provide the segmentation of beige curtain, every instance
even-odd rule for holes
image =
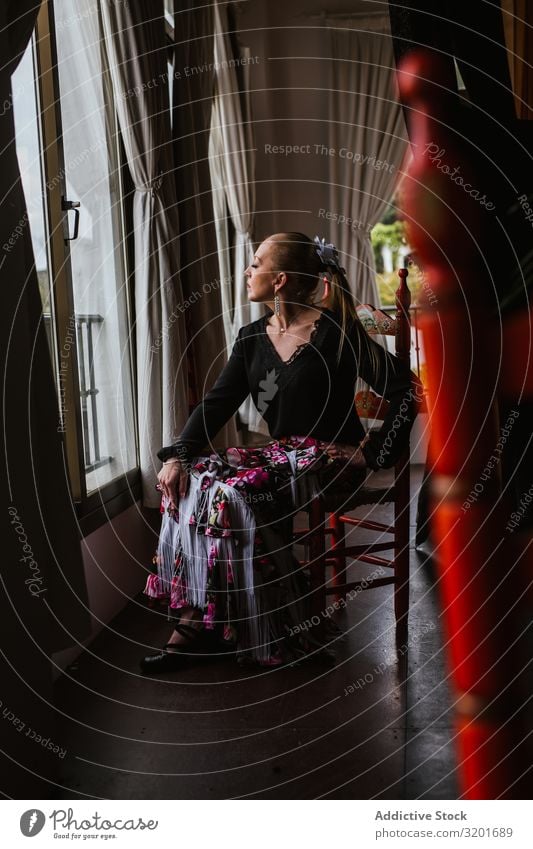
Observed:
[[[148,507],[159,507],[160,498],[154,486],[160,465],[156,453],[159,448],[176,440],[188,416],[188,395],[185,353],[186,341],[183,317],[184,301],[180,278],[179,229],[170,128],[170,112],[163,0],[137,0],[128,4],[117,0],[101,0],[104,39],[111,75],[117,113],[129,167],[135,186],[134,209],[135,267],[135,334],[137,353],[137,395],[143,504]]]
[[[339,19],[332,16],[325,18],[331,63],[331,74],[329,120],[329,143],[336,153],[331,158],[329,204],[331,212],[352,221],[348,224],[331,221],[329,235],[338,248],[357,302],[378,304],[379,300],[375,278],[375,264],[369,232],[381,218],[397,187],[409,155],[408,140],[402,109],[396,94],[395,64],[388,20]]]
[[[213,138],[212,149],[217,155],[212,161],[212,166],[220,171],[215,183],[224,188],[227,205],[235,233],[233,271],[233,285],[226,293],[224,320],[227,338],[234,339],[240,327],[260,317],[265,310],[258,304],[251,304],[247,301],[244,273],[254,254],[253,233],[255,202],[255,186],[254,181],[255,161],[250,122],[246,123],[242,108],[233,52],[229,36],[227,5],[215,1],[215,57],[216,79],[215,100],[212,127]],[[249,430],[267,434],[268,430],[250,397],[239,409],[239,415]],[[221,193],[219,189],[217,212],[220,220],[222,209]],[[223,232],[219,225],[219,238]]]
[[[211,128],[209,140],[209,159],[214,220],[216,232],[219,272],[221,283],[221,302],[223,326],[227,347],[231,346],[234,340],[233,323],[234,304],[233,279],[231,260],[231,254],[230,233],[222,159],[224,155],[224,141],[221,129],[221,119],[218,99],[215,98],[212,105],[211,120]]]
[[[502,0],[501,5],[510,72],[515,101],[516,118],[533,120],[533,11],[531,0]]]
[[[188,338],[188,361],[190,365],[193,402],[199,400],[213,384],[227,359],[227,348],[234,342],[225,335],[223,298],[231,280],[220,275],[209,158],[209,143],[215,79],[214,58],[213,9],[210,5],[197,4],[197,0],[189,0],[182,4],[176,17],[177,27],[176,47],[174,53],[174,76],[173,131],[176,184],[180,220],[185,223],[180,237],[181,277],[186,306],[184,314]],[[233,419],[213,440],[216,446],[236,444],[237,435]]]

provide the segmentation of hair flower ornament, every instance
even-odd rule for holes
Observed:
[[[314,239],[316,250],[324,266],[345,273],[345,269],[340,266],[339,258],[337,249],[333,243],[326,243],[325,238],[320,239],[317,234]]]

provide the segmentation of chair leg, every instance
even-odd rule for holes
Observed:
[[[396,475],[395,528],[395,545],[394,552],[395,574],[394,606],[397,630],[407,634],[407,628],[409,608],[409,572],[410,562],[409,539],[410,532],[409,517],[410,485],[410,479],[408,459],[404,459]]]
[[[326,604],[325,584],[326,576],[325,564],[326,554],[325,527],[325,513],[323,501],[320,497],[316,497],[310,502],[309,513],[309,556],[311,604],[311,616],[320,619],[318,624],[313,623],[318,636],[322,637],[324,633],[325,622],[324,615]]]
[[[344,524],[340,520],[340,514],[336,512],[332,512],[330,516],[331,540],[329,555],[333,562],[332,575],[332,582],[333,586],[346,582],[346,556],[342,553],[337,553],[337,549],[345,547],[345,531]],[[337,602],[341,598],[341,594],[335,594],[334,598]]]
[[[395,575],[396,579],[394,595],[394,604],[396,623],[396,627],[403,632],[407,630],[409,607],[409,549],[405,548],[395,555]]]

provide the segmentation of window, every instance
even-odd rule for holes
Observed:
[[[433,305],[425,276],[417,264],[410,259],[413,252],[408,243],[405,222],[399,213],[399,205],[394,197],[383,215],[381,221],[370,231],[376,267],[376,281],[380,302],[378,306],[388,313],[395,314],[396,293],[399,283],[398,270],[408,257],[408,284],[411,294],[411,310],[412,366],[426,386],[426,366],[421,334],[419,330],[419,316],[421,308],[421,300],[424,295],[430,306]],[[389,350],[394,351],[394,342],[392,337],[386,337],[385,343]]]
[[[40,153],[41,145],[40,138],[39,107],[36,88],[34,84],[35,74],[35,50],[33,39],[28,46],[22,59],[13,76],[13,104],[16,134],[16,147],[27,206],[28,221],[30,229],[43,311],[52,359],[54,355],[54,343],[51,322],[51,308],[49,262],[45,218],[45,201],[44,178]]]
[[[119,136],[100,31],[99,6],[90,0],[58,0],[43,3],[38,19],[36,35],[14,77],[16,120],[17,149],[27,202],[40,289],[56,375],[59,401],[58,427],[64,434],[72,492],[81,517],[102,502],[130,489],[138,467],[134,410],[129,298],[125,243]]]
[[[376,279],[381,306],[395,306],[395,294],[398,284],[397,271],[401,264],[404,257],[412,251],[408,245],[405,228],[405,223],[398,214],[398,206],[394,198],[378,223],[371,231],[371,238],[376,267]],[[414,301],[416,294],[416,282],[411,278],[409,282],[412,295]]]
[[[99,18],[93,0],[76,0],[77,17],[73,16],[73,0],[55,0],[54,5],[66,199],[79,204],[79,230],[75,239],[70,235],[70,258],[77,341],[84,462],[88,493],[97,489],[136,465],[131,376],[128,352],[128,335],[125,259],[124,255],[118,132],[100,34]]]

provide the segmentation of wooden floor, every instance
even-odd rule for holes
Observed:
[[[453,734],[434,572],[431,558],[411,550],[411,609],[407,645],[396,647],[391,586],[361,593],[335,620],[343,631],[337,642],[337,662],[333,668],[317,665],[268,670],[240,668],[234,661],[217,661],[156,677],[143,677],[138,668],[138,658],[165,643],[169,628],[165,615],[147,608],[142,596],[132,601],[56,685],[55,700],[63,740],[68,752],[61,764],[60,786],[53,798],[154,799],[262,798],[451,799],[459,797],[454,772]],[[362,578],[374,567],[355,566]],[[413,494],[421,474],[414,470]],[[413,498],[412,525],[417,498]]]

